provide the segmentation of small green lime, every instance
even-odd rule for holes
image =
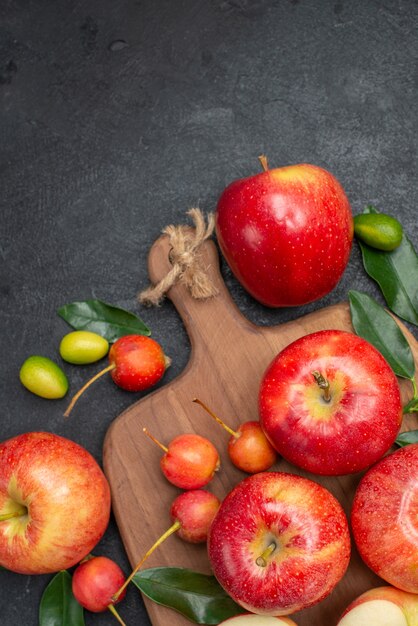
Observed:
[[[388,215],[380,213],[369,213],[354,216],[354,230],[356,237],[370,246],[385,251],[392,251],[398,247],[402,241],[403,231],[401,224],[394,218]]]
[[[41,397],[49,399],[58,399],[64,397],[68,390],[68,381],[64,373],[56,363],[47,357],[33,355],[26,359],[20,370],[20,382],[31,392]]]
[[[73,364],[88,364],[96,362],[105,356],[109,349],[109,344],[107,340],[101,336],[93,332],[80,330],[71,332],[64,336],[60,344],[59,352],[62,358],[66,361]]]

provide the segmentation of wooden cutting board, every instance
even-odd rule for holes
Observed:
[[[171,288],[168,295],[182,318],[191,342],[191,357],[185,370],[173,381],[135,403],[114,421],[107,434],[104,446],[104,468],[111,485],[114,514],[132,567],[171,524],[168,512],[171,502],[181,491],[165,480],[159,466],[161,451],[143,433],[144,426],[165,444],[180,433],[194,432],[207,436],[216,446],[221,456],[222,467],[208,488],[221,498],[246,475],[231,465],[226,452],[227,434],[191,399],[198,397],[234,428],[242,421],[258,419],[257,402],[259,383],[266,368],[276,354],[291,342],[308,333],[324,329],[352,330],[348,305],[344,303],[325,308],[296,320],[274,327],[257,327],[244,318],[233,302],[220,275],[217,251],[213,242],[207,241],[201,248],[202,260],[219,291],[219,295],[204,301],[193,300],[186,288],[180,283]],[[319,604],[292,616],[299,626],[335,626],[341,613],[353,598],[367,589],[383,583],[362,563],[354,547],[347,574],[329,597]],[[167,566],[186,567],[206,573],[210,572],[205,546],[188,545],[174,534],[153,554],[144,567]],[[341,477],[318,477],[302,471],[280,459],[273,469],[291,472],[307,476],[327,487],[339,500],[349,515],[353,493],[360,478],[360,474]],[[149,256],[149,273],[152,283],[158,282],[170,269],[168,237],[163,236],[154,243]],[[177,613],[145,599],[146,604],[153,626],[185,626],[191,623]],[[404,403],[411,397],[411,384],[407,381],[400,381]],[[409,341],[417,362],[418,346],[412,335],[401,325]],[[410,416],[404,420],[403,430],[417,427],[416,417]]]

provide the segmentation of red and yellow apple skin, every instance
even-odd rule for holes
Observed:
[[[345,573],[350,559],[350,540],[347,520],[341,506],[331,493],[320,485],[308,479],[292,474],[276,472],[264,472],[249,477],[237,485],[224,499],[210,529],[208,539],[208,554],[213,571],[220,584],[232,598],[246,610],[256,614],[276,616],[287,615],[317,603],[328,595]]]
[[[402,407],[399,386],[395,375],[383,356],[370,344],[353,333],[336,330],[324,330],[304,336],[289,345],[275,357],[265,373],[260,386],[259,399],[260,422],[269,440],[279,453],[291,463],[313,473],[323,475],[341,475],[357,472],[368,467],[378,460],[393,445],[402,421]],[[313,375],[318,371],[329,383],[330,400],[326,402],[324,393]]]
[[[45,574],[69,568],[85,557],[101,539],[107,527],[110,514],[110,489],[104,474],[95,460],[83,447],[65,438],[50,433],[30,432],[15,437],[0,444],[0,517],[4,519],[0,523],[0,565],[15,572],[25,574]],[[4,520],[5,516],[14,512],[17,516]]]
[[[408,592],[418,594],[418,444],[411,444],[387,456],[374,465],[363,477],[355,493],[351,515],[351,520],[354,537],[360,554],[366,565],[389,584]]]
[[[216,231],[219,244],[224,256],[236,277],[246,290],[261,303],[271,307],[280,307],[301,305],[319,299],[334,289],[345,269],[349,259],[353,236],[353,220],[350,205],[343,189],[334,176],[322,168],[306,163],[268,170],[250,177],[235,181],[226,188],[219,199],[216,214]]]
[[[418,626],[418,595],[405,592],[390,586],[384,586],[371,589],[361,595],[352,602],[346,609],[337,626]]]

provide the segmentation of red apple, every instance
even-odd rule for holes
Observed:
[[[227,187],[219,199],[216,214],[216,233],[221,250],[236,277],[248,292],[261,303],[273,307],[301,305],[318,299],[330,292],[341,278],[349,259],[353,236],[353,220],[349,203],[342,187],[333,175],[319,167],[307,164],[298,164],[266,171],[234,182]]]
[[[277,460],[277,453],[266,437],[258,421],[251,421],[243,422],[235,431],[225,424],[205,403],[196,398],[192,401],[197,403],[231,435],[228,444],[228,453],[232,463],[242,471],[253,474],[268,470]]]
[[[100,556],[85,559],[75,570],[72,579],[72,590],[76,599],[83,607],[92,612],[102,612],[110,608],[114,603],[113,596],[118,589],[122,586],[125,581],[125,577],[119,565],[109,558]],[[121,601],[126,594],[126,588],[118,597],[117,602]]]
[[[267,436],[278,452],[290,462],[313,473],[325,475],[340,475],[357,472],[376,462],[391,446],[394,442],[402,421],[402,407],[399,386],[395,375],[383,356],[370,344],[353,333],[336,330],[324,330],[304,336],[287,346],[271,363],[262,379],[259,397],[260,422]]]
[[[171,364],[171,359],[165,355],[160,345],[154,340],[149,337],[141,335],[125,335],[116,340],[109,352],[109,365],[100,371],[86,382],[72,398],[63,416],[68,417],[77,401],[92,384],[108,372],[117,386],[125,390],[133,392],[143,391],[156,384],[162,377],[166,369]]]
[[[158,440],[143,427],[143,432],[162,449],[164,453],[161,458],[160,465],[162,471],[167,480],[179,488],[187,490],[194,489],[199,489],[209,483],[212,479],[215,473],[220,467],[220,460],[218,452],[212,443],[206,438],[193,433],[187,433],[179,435],[172,440],[167,447]]]
[[[362,479],[355,494],[351,516],[354,538],[361,556],[367,565],[379,576],[390,584],[408,592],[418,594],[418,442],[400,449],[382,459],[369,470]]]
[[[259,614],[280,616],[287,615],[318,602],[328,595],[345,573],[350,557],[350,540],[347,520],[341,506],[331,493],[320,485],[308,479],[295,475],[276,472],[265,472],[249,477],[237,485],[224,499],[210,529],[208,539],[208,554],[214,574],[227,593],[246,610]]]
[[[170,510],[170,515],[174,524],[178,523],[178,528],[177,533],[180,538],[190,543],[203,543],[207,541],[208,532],[211,524],[220,506],[220,502],[218,498],[210,492],[199,489],[184,492],[177,497],[172,504]]]
[[[345,611],[337,626],[418,626],[418,595],[408,593],[392,587],[387,586],[372,589],[364,593],[353,601]]]
[[[118,339],[111,347],[109,353],[109,364],[114,367],[110,371],[111,377],[116,384],[123,389],[129,391],[136,392],[145,390],[156,384],[164,374],[167,367],[171,362],[169,358],[165,356],[162,348],[159,343],[149,337],[141,335],[127,335]]]
[[[65,438],[50,433],[32,432],[17,436],[0,444],[0,565],[12,571],[24,574],[40,574],[54,572],[69,568],[85,557],[99,541],[107,528],[110,512],[110,489],[104,474],[95,460],[83,447]]]
[[[297,624],[292,620],[286,617],[264,616],[257,615],[243,614],[228,619],[222,622],[219,626],[297,626]]]
[[[129,576],[120,588],[113,596],[113,600],[119,600],[120,594],[124,591],[135,575],[154,551],[169,537],[176,532],[180,538],[189,543],[203,543],[207,541],[209,529],[220,505],[219,499],[212,493],[202,490],[189,490],[179,495],[173,502],[170,508],[170,514],[172,522],[171,527],[158,538],[136,565]]]

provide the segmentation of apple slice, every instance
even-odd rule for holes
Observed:
[[[366,592],[354,600],[345,611],[337,626],[418,626],[418,595],[405,592],[390,586],[385,586],[372,589]]]
[[[285,617],[281,617],[253,615],[243,614],[245,615],[240,615],[227,619],[218,626],[291,626],[298,626],[293,620]],[[392,625],[397,626],[397,624]]]

